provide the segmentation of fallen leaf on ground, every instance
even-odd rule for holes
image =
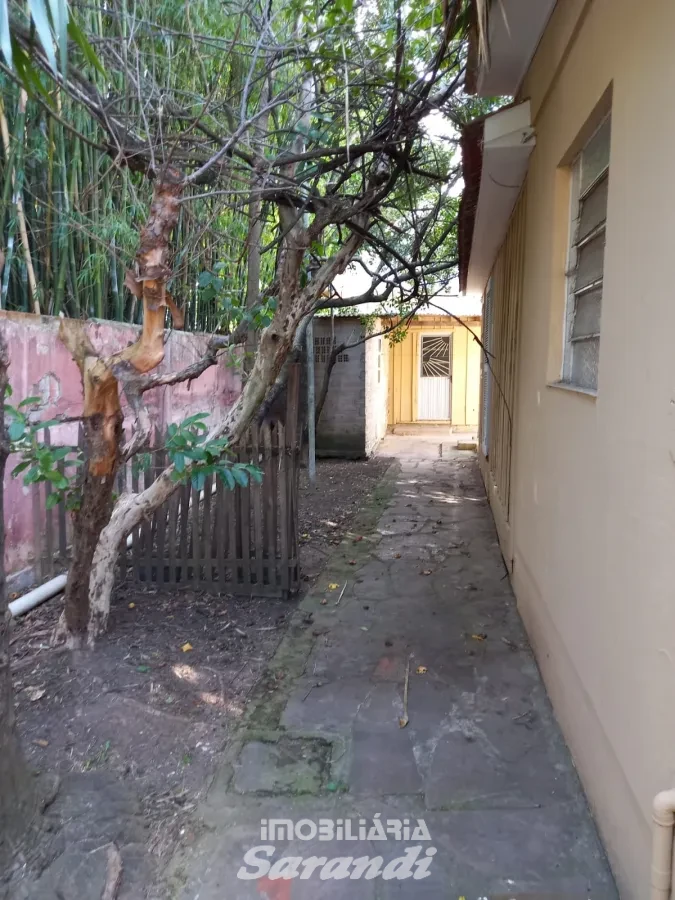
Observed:
[[[427,673],[428,670],[426,666],[421,665],[417,667],[416,672],[418,675],[422,675]]]
[[[182,645],[181,649],[183,653],[193,650],[193,649],[192,645],[188,642],[186,642],[186,643]]]
[[[398,552],[394,554],[394,558],[399,559],[401,558],[401,553],[398,553]]]
[[[399,727],[404,729],[407,725],[409,720],[406,718],[401,717],[400,719],[399,717]]]
[[[49,741],[48,741],[44,739],[34,739],[33,743],[39,746],[44,748],[48,746],[49,746]]]
[[[130,609],[134,609],[136,605],[134,602],[130,602],[128,605],[129,610]]]
[[[46,693],[46,689],[34,687],[27,687],[26,690],[29,700],[33,702],[40,700]]]
[[[330,583],[327,587],[331,590],[335,590],[340,586],[336,583]]]
[[[359,542],[363,540],[363,536],[359,536],[353,539],[353,543],[355,543]]]
[[[146,673],[150,671],[150,667],[147,665],[141,665],[137,666],[137,671],[140,673]]]
[[[472,639],[479,641],[485,641],[487,638],[487,634],[483,633],[476,633],[478,634],[473,634],[471,635]]]
[[[361,626],[361,630],[367,632],[369,630],[368,627],[364,626]]]
[[[321,605],[327,605],[327,601],[328,602],[326,598],[324,598],[320,601]]]
[[[432,570],[428,570],[428,569],[426,570],[422,570],[421,574],[427,576],[432,574]]]

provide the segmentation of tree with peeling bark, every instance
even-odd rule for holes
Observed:
[[[409,310],[434,296],[455,270],[455,219],[448,191],[457,178],[454,137],[430,138],[428,123],[436,115],[458,124],[462,117],[465,35],[473,14],[468,0],[413,0],[404,6],[395,0],[335,0],[321,8],[312,0],[268,0],[263,4],[202,5],[178,10],[148,2],[138,14],[115,2],[105,9],[106,37],[88,35],[98,57],[94,62],[78,40],[69,48],[70,69],[56,74],[45,45],[36,44],[30,24],[12,7],[10,23],[16,51],[33,60],[39,82],[96,124],[96,142],[108,154],[116,171],[130,171],[139,184],[152,184],[152,198],[125,285],[142,308],[142,330],[136,343],[116,354],[90,344],[80,319],[63,319],[60,335],[79,366],[83,383],[85,448],[81,500],[75,518],[74,557],[67,584],[64,632],[70,647],[93,643],[106,626],[117,558],[125,537],[168,498],[195,465],[168,468],[144,491],[114,498],[113,487],[120,463],[149,448],[153,429],[143,396],[152,388],[192,380],[218,361],[219,354],[247,343],[249,354],[243,389],[234,405],[210,421],[208,441],[218,441],[224,456],[283,383],[284,364],[297,350],[306,324],[315,313],[334,307],[388,302]],[[154,371],[163,359],[168,321],[180,328],[182,314],[176,260],[184,248],[177,242],[195,209],[211,222],[233,223],[243,212],[249,219],[237,256],[216,261],[208,271],[209,288],[228,267],[248,274],[240,298],[214,293],[220,319],[203,358],[181,371],[159,375]],[[369,275],[369,288],[356,298],[336,295],[334,280],[354,263]],[[135,417],[130,435],[123,435],[122,393]],[[59,107],[45,103],[46,115],[57,116]]]

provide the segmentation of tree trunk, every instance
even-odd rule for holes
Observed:
[[[35,778],[29,770],[16,733],[13,694],[10,666],[10,631],[12,618],[8,606],[4,561],[4,498],[3,487],[5,467],[9,449],[4,419],[4,400],[8,379],[7,372],[9,361],[4,335],[0,331],[0,872],[7,871],[13,853],[37,810],[38,794]]]
[[[127,394],[136,413],[136,427],[144,434],[134,436],[134,446],[138,448],[149,435],[149,420],[141,399],[128,389],[137,377],[154,369],[164,358],[164,330],[166,309],[170,308],[175,320],[182,326],[182,317],[166,289],[166,281],[171,272],[169,264],[169,238],[178,220],[179,201],[183,188],[183,178],[177,171],[167,168],[156,183],[149,215],[141,233],[135,273],[129,272],[125,281],[128,288],[143,301],[143,328],[139,339],[130,346],[108,358],[102,358],[93,346],[80,320],[63,320],[60,327],[60,336],[81,370],[84,396],[83,415],[85,426],[85,474],[82,486],[80,508],[76,514],[73,546],[74,552],[65,592],[65,615],[57,636],[65,629],[66,642],[71,648],[80,647],[87,637],[90,645],[107,624],[110,593],[114,579],[114,560],[107,577],[110,583],[105,592],[107,599],[103,616],[99,606],[92,608],[90,583],[96,568],[95,553],[101,534],[111,519],[115,478],[122,458],[123,418],[119,392],[120,384],[127,386]]]
[[[280,214],[286,235],[278,266],[279,299],[271,324],[261,333],[253,366],[242,391],[235,403],[209,432],[209,439],[227,436],[231,444],[236,444],[258,412],[269,389],[275,381],[291,350],[300,322],[311,312],[316,300],[337,275],[345,271],[361,244],[361,237],[355,234],[349,238],[331,260],[325,263],[312,282],[300,291],[299,285],[302,262],[310,241],[310,235],[299,223],[294,213],[281,209]],[[110,520],[103,530],[94,554],[89,582],[90,621],[88,635],[90,646],[105,628],[108,620],[115,564],[126,536],[173,494],[180,484],[172,478],[174,467],[169,467],[146,489],[138,494],[122,496],[116,505]],[[367,219],[363,215],[356,223],[364,226]]]
[[[105,421],[99,413],[85,420],[85,474],[81,492],[81,503],[74,520],[73,559],[68,575],[65,596],[65,621],[68,644],[72,649],[81,645],[88,630],[90,613],[89,606],[89,579],[95,550],[102,531],[110,519],[113,506],[113,491],[118,464],[122,432],[121,412],[113,423],[114,431],[112,438],[114,446],[110,472],[102,475],[95,474],[96,461],[101,459],[102,451],[107,452],[104,430]]]

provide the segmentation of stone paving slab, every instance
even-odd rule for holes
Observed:
[[[302,602],[214,782],[202,810],[203,830],[170,866],[163,900],[306,900],[447,900],[510,897],[615,899],[618,895],[571,761],[556,724],[514,604],[474,455],[425,444],[419,457],[408,440],[399,464],[391,469],[376,498],[338,548],[314,590]],[[324,819],[334,829],[349,819],[358,832],[356,840],[280,835],[264,831],[272,818],[306,829]],[[428,829],[428,841],[400,829],[420,818]],[[253,866],[244,856],[258,846],[269,848]],[[384,841],[375,823],[388,823]]]

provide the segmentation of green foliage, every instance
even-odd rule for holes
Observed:
[[[255,330],[261,330],[271,323],[272,316],[277,304],[275,298],[266,298],[261,302],[249,307],[245,305],[243,297],[229,289],[228,282],[225,273],[226,263],[216,263],[213,272],[205,270],[200,273],[198,279],[199,296],[203,303],[212,308],[219,317],[218,324],[219,330],[227,333],[235,328],[243,321]]]
[[[38,434],[44,429],[58,424],[57,420],[35,423],[31,422],[29,414],[31,408],[40,402],[39,397],[27,397],[15,407],[6,403],[4,407],[6,425],[10,443],[10,451],[20,455],[21,460],[12,471],[12,476],[17,477],[23,474],[23,483],[27,486],[34,484],[48,483],[51,489],[46,501],[46,506],[49,510],[63,500],[69,510],[76,509],[79,505],[79,487],[77,483],[77,468],[82,465],[81,453],[78,447],[62,446],[53,447],[38,439]]]
[[[239,462],[228,457],[233,455],[226,438],[208,438],[208,430],[204,420],[208,418],[208,413],[196,413],[178,424],[169,425],[166,432],[165,447],[174,469],[172,476],[176,481],[190,481],[195,490],[203,490],[208,475],[216,475],[228,489],[232,490],[237,486],[246,487],[251,479],[259,483],[263,480],[260,468],[252,464]]]

